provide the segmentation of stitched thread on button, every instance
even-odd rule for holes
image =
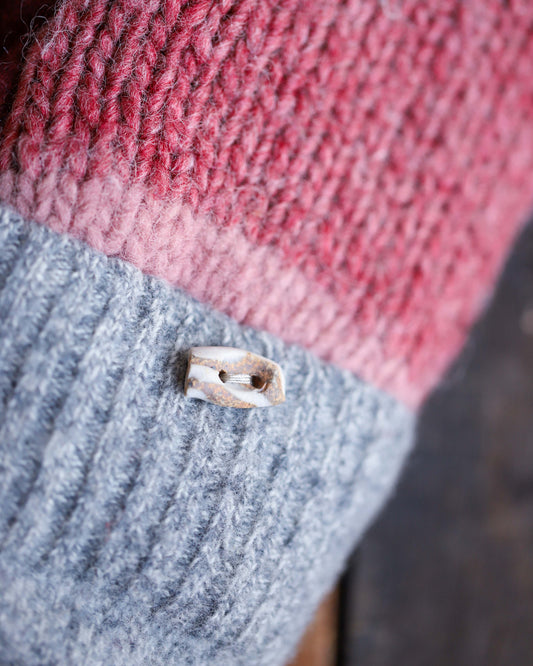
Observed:
[[[236,348],[212,346],[214,347],[193,347],[190,351],[184,391],[187,397],[200,399],[220,406],[243,408],[275,406],[285,401],[284,377],[280,366],[271,360],[248,351]]]

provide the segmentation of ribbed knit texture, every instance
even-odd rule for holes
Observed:
[[[237,319],[294,341],[416,404],[441,374],[482,304],[514,234],[531,205],[533,175],[533,4],[528,0],[451,0],[386,2],[354,0],[66,0],[26,49],[20,77],[0,138],[0,196],[30,218],[81,238],[109,255],[118,255],[182,288]]]
[[[5,664],[43,665],[102,664],[115,666],[145,664],[281,665],[287,660],[320,598],[333,583],[349,551],[390,490],[411,442],[412,418],[395,400],[353,376],[319,361],[299,347],[289,346],[265,333],[246,328],[121,261],[109,259],[69,238],[24,221],[4,208],[0,215],[0,663]],[[276,408],[245,411],[218,407],[184,397],[182,388],[186,350],[193,344],[240,346],[278,361],[286,371],[287,403]]]

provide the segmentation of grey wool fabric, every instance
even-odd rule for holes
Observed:
[[[353,545],[388,496],[412,442],[413,417],[392,398],[354,376],[318,360],[311,353],[239,324],[119,260],[109,259],[75,241],[37,226],[3,207],[0,212],[0,663],[29,665],[76,664],[282,665],[288,660],[322,596],[332,587]],[[240,346],[279,362],[286,374],[287,402],[275,408],[244,410],[219,407],[184,397],[182,386],[188,348],[194,345]]]

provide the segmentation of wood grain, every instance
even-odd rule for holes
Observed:
[[[314,619],[308,628],[303,638],[297,655],[289,666],[335,666],[337,654],[337,639],[338,625],[337,621],[339,597],[338,588],[324,600],[315,615]]]

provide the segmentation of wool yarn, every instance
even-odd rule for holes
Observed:
[[[282,664],[288,658],[319,600],[329,590],[353,543],[384,500],[399,471],[411,441],[413,417],[403,405],[348,373],[341,372],[300,348],[286,345],[269,334],[246,328],[122,262],[108,258],[68,238],[23,221],[5,208],[0,213],[0,397],[3,408],[0,412],[0,663],[32,664],[198,664]],[[187,350],[191,339],[252,349],[282,362],[288,382],[287,403],[272,409],[234,410],[186,399],[177,385],[184,379]]]
[[[533,152],[533,80],[531,76],[533,7],[527,0],[504,4],[497,0],[382,3],[346,0],[65,0],[29,47],[0,138],[1,198],[32,219],[71,234],[111,256],[119,256],[204,300],[237,319],[295,342],[416,404],[440,376],[486,297],[513,236],[530,208]]]
[[[0,72],[0,308],[0,663],[32,665],[55,664],[282,666],[292,653],[311,613],[338,576],[349,553],[390,492],[413,439],[413,412],[450,362],[485,300],[510,244],[530,208],[533,165],[533,5],[526,0],[456,0],[388,2],[356,0],[59,0],[50,17]],[[279,362],[287,375],[287,403],[245,413],[184,398],[182,383],[187,348],[206,345],[235,345]]]

